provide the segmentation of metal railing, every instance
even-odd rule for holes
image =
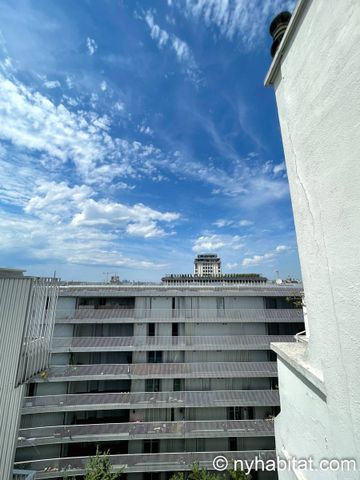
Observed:
[[[208,284],[202,285],[187,285],[181,284],[172,286],[164,284],[149,284],[127,285],[123,284],[119,285],[103,284],[91,284],[87,283],[80,284],[80,282],[76,284],[61,285],[60,296],[99,296],[103,295],[109,297],[126,296],[130,295],[134,296],[169,296],[168,292],[172,290],[176,295],[185,296],[194,296],[195,292],[199,291],[202,296],[213,296],[217,294],[226,294],[231,297],[233,292],[238,296],[283,296],[281,297],[300,295],[303,289],[302,283],[280,284],[269,282],[265,285],[261,284],[248,285],[235,285],[231,284],[215,285]]]
[[[197,309],[184,309],[180,310],[160,309],[144,309],[136,308],[132,309],[112,308],[97,308],[83,307],[75,310],[74,314],[69,314],[68,311],[58,309],[56,323],[96,323],[99,321],[102,323],[118,322],[120,318],[123,323],[126,319],[129,323],[142,323],[146,322],[169,323],[182,321],[188,323],[251,323],[256,322],[263,323],[278,323],[303,322],[303,313],[302,309],[205,309],[201,308]]]
[[[109,337],[54,337],[52,345],[52,353],[62,352],[115,351],[185,350],[269,350],[271,342],[293,342],[295,338],[291,335],[247,335],[215,336],[163,336]]]
[[[17,469],[15,470],[13,470],[13,475],[12,480],[35,480],[36,471],[25,470],[21,470]]]
[[[20,429],[18,440],[18,447],[25,447],[50,444],[91,441],[99,440],[106,441],[144,439],[187,438],[230,437],[266,437],[274,435],[273,418],[264,420],[260,419],[256,420],[210,421],[135,422],[129,423],[114,423],[71,425],[51,426]]]
[[[64,366],[54,366],[50,367],[45,378],[35,376],[34,381],[40,382],[47,381],[78,381],[82,379],[86,380],[125,379],[168,378],[230,378],[277,377],[277,367],[276,362],[202,362],[200,363],[158,363],[136,364],[103,364]]]
[[[249,451],[193,452],[149,454],[140,454],[110,455],[110,461],[115,472],[123,468],[126,473],[137,472],[162,471],[182,471],[191,470],[194,463],[198,463],[200,467],[204,467],[210,469],[214,469],[213,465],[213,461],[216,456],[222,455],[229,459],[246,460],[250,462],[256,458],[265,462],[268,460],[275,460],[275,450],[253,450]],[[43,460],[39,460],[24,462],[16,462],[17,467],[23,466],[37,471],[36,480],[59,477],[59,474],[78,475],[82,474],[90,457],[66,457]]]
[[[309,339],[309,336],[308,338],[306,330],[304,330],[294,335],[294,338],[296,342],[307,343],[308,343]]]
[[[58,294],[58,280],[49,278],[33,278],[31,281],[31,288],[28,300],[26,318],[19,361],[16,381],[17,385],[23,384],[39,372],[47,368],[49,359],[50,347],[55,321],[55,312]]]
[[[129,392],[119,393],[89,393],[54,395],[31,397],[25,397],[21,414],[44,413],[54,411],[70,411],[93,410],[119,409],[142,408],[172,408],[240,406],[279,406],[279,394],[277,390],[214,390],[212,391],[183,391],[161,392],[145,392],[133,393]]]

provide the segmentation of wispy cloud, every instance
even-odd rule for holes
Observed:
[[[281,162],[283,163],[278,164],[273,167],[273,171],[274,175],[283,174],[285,173],[286,175],[286,169],[285,162]]]
[[[289,251],[289,247],[284,245],[278,245],[275,249],[269,252],[259,255],[255,255],[252,257],[247,257],[243,259],[242,264],[244,267],[257,265],[266,263],[273,260],[276,256],[285,252]]]
[[[54,81],[45,81],[44,83],[44,87],[49,89],[60,88],[61,86],[60,82],[56,80]]]
[[[0,125],[0,139],[12,142],[16,146],[30,152],[37,152],[47,156],[53,166],[54,160],[63,165],[67,162],[72,162],[84,181],[89,184],[109,182],[117,177],[134,177],[142,174],[151,175],[154,169],[154,163],[162,153],[151,145],[144,145],[137,141],[130,141],[110,136],[109,131],[111,119],[107,116],[81,110],[75,112],[70,110],[62,104],[57,105],[44,95],[27,87],[11,75],[6,76],[0,73],[0,113],[3,120]]]
[[[230,251],[233,250],[237,250],[241,249],[244,245],[242,236],[236,235],[233,236],[229,235],[207,234],[199,237],[195,240],[192,249],[194,252],[198,253],[203,252],[201,253],[211,252],[222,249],[226,248]]]
[[[212,223],[219,228],[230,227],[236,228],[237,227],[247,227],[251,226],[255,223],[253,222],[245,219],[239,220],[219,219]]]
[[[199,69],[192,53],[187,43],[174,34],[168,32],[155,23],[154,17],[151,11],[146,11],[145,20],[150,30],[151,38],[156,41],[159,48],[163,48],[167,46],[175,52],[178,62],[183,66],[188,77],[195,82],[199,82]]]
[[[187,17],[203,21],[207,27],[215,27],[222,35],[230,40],[239,39],[246,47],[251,49],[258,45],[263,38],[266,25],[270,17],[285,9],[293,10],[296,0],[198,0],[175,0],[171,3],[177,6],[180,12],[184,12]]]
[[[98,46],[95,40],[90,38],[91,37],[87,37],[86,43],[88,51],[88,53],[90,56],[94,55],[94,54],[98,48]]]

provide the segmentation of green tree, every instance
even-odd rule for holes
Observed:
[[[244,472],[239,470],[235,470],[230,467],[225,472],[217,473],[208,471],[204,468],[200,467],[196,462],[192,467],[192,468],[187,477],[188,480],[251,480],[251,475],[248,475]],[[170,480],[185,480],[185,476],[184,472],[178,472],[173,475]]]
[[[200,467],[198,463],[194,463],[192,467],[192,469],[188,476],[188,480],[218,480],[218,475],[215,473],[207,471],[204,467]]]
[[[251,480],[251,475],[247,475],[245,472],[238,470],[234,470],[233,468],[229,467],[228,466],[227,473],[229,480]]]
[[[109,451],[101,453],[98,447],[97,448],[95,456],[91,457],[88,462],[85,469],[85,480],[116,480],[120,478],[122,471],[115,473],[111,473],[112,467],[109,456]]]

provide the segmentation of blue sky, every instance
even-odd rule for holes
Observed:
[[[104,272],[117,273],[122,279],[157,280],[166,272],[192,272],[194,255],[213,251],[221,255],[225,272],[258,272],[273,278],[277,269],[284,278],[288,274],[299,277],[299,264],[280,133],[273,90],[263,87],[263,80],[270,63],[268,27],[272,17],[283,9],[294,9],[294,0],[103,0],[98,2],[87,0],[3,0],[0,5],[0,183],[0,266],[26,268],[29,274],[52,275],[54,271],[64,279],[104,280]]]

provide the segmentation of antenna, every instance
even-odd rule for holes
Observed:
[[[102,272],[103,275],[106,275],[106,283],[108,283],[109,279],[109,274],[110,276],[111,272]]]

